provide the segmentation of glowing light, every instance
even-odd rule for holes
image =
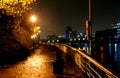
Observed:
[[[31,36],[32,39],[36,37],[35,33],[34,35]]]
[[[40,27],[37,27],[37,29],[40,29]]]
[[[82,39],[79,38],[78,40],[80,41]]]
[[[59,40],[56,41],[59,42]]]
[[[117,25],[120,25],[120,23],[117,23]]]
[[[76,39],[73,40],[76,41]]]
[[[103,51],[104,49],[103,45],[102,47],[101,45],[100,50]]]
[[[42,32],[40,31],[39,29],[38,33]]]
[[[50,42],[50,40],[47,41]]]
[[[86,51],[86,49],[87,48],[83,47],[83,50]]]
[[[114,60],[117,61],[118,57],[117,48],[117,44],[114,44],[114,49],[115,47],[114,51],[115,50]]]
[[[38,19],[34,16],[31,16],[30,20],[33,22],[34,22]]]
[[[55,42],[53,39],[52,42]]]
[[[81,50],[80,46],[78,49]]]

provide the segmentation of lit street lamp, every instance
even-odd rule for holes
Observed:
[[[92,4],[91,0],[89,0],[89,24],[88,22],[89,26],[89,35],[90,39],[89,37],[90,41],[90,50],[89,55],[91,55],[92,49],[92,11],[91,2]]]
[[[36,16],[32,15],[30,18],[30,21],[32,22],[32,26],[33,36],[32,34],[31,38],[33,41],[33,45],[32,43],[33,47],[33,51],[34,49],[36,44],[35,43],[36,34],[35,33],[35,23],[37,19]]]
[[[35,30],[34,26],[35,28],[35,23],[37,20],[36,16],[35,15],[31,15],[33,16],[30,16],[30,20],[32,23],[32,29],[30,29],[34,32],[32,33],[35,33],[34,28]]]
[[[91,55],[92,49],[92,13],[91,2],[92,4],[91,0],[89,0],[89,8],[88,6],[89,10],[89,16],[87,20],[86,21],[86,30],[87,40],[90,40],[89,47],[89,55]]]
[[[37,19],[34,15],[30,17],[30,20],[33,22],[35,22]]]

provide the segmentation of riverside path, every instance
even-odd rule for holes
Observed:
[[[84,78],[84,73],[79,69],[78,68],[75,64],[69,61],[64,61],[62,65],[61,63],[58,64],[57,65],[55,61],[57,57],[58,57],[60,56],[56,56],[56,49],[54,47],[46,45],[40,45],[40,47],[36,49],[35,50],[33,54],[32,54],[26,59],[15,64],[10,65],[0,66],[0,78]],[[62,68],[58,66],[63,65]],[[62,71],[62,73],[58,73],[61,71]]]

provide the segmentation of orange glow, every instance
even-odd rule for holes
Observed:
[[[35,33],[34,35],[31,36],[32,39],[36,37]]]
[[[33,59],[29,58],[26,63],[28,66],[40,66],[42,62],[42,58],[41,58],[37,55],[33,56],[32,58]]]
[[[30,17],[30,20],[33,22],[35,22],[37,19],[34,15]]]

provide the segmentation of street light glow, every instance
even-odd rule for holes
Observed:
[[[30,20],[33,22],[35,22],[37,20],[35,16],[31,16]]]
[[[40,29],[40,27],[37,27],[37,29]]]
[[[31,39],[33,39],[37,36],[35,34],[31,36]]]

